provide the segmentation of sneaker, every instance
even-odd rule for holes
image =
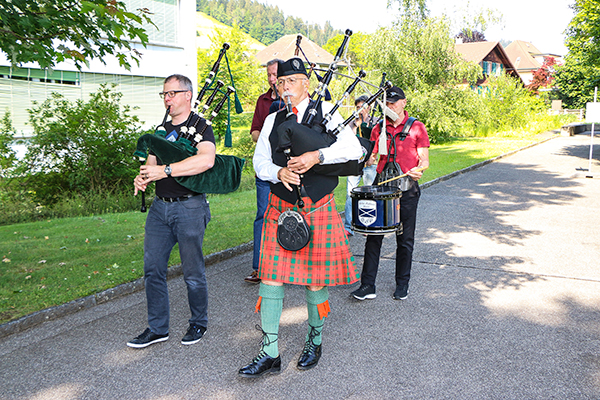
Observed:
[[[247,276],[244,280],[249,283],[260,283],[261,281],[261,280],[258,276],[258,272],[254,270],[253,271],[251,274],[252,275]]]
[[[197,343],[203,336],[207,329],[205,327],[193,324],[190,325],[186,333],[182,339],[181,343],[184,345],[189,345]]]
[[[396,289],[393,295],[393,299],[398,300],[403,300],[407,298],[408,294],[408,284],[403,284],[405,285],[397,285]]]
[[[160,335],[154,334],[148,327],[144,332],[132,340],[127,342],[127,346],[134,348],[144,348],[151,345],[156,343],[161,342],[168,340],[169,336],[168,334]]]
[[[351,293],[352,296],[357,299],[363,301],[361,300],[370,299],[375,299],[376,297],[376,290],[375,285],[360,284],[362,285],[356,290]]]

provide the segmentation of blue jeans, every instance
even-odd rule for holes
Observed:
[[[270,185],[268,181],[264,181],[257,177],[256,178],[257,212],[254,225],[253,263],[253,270],[258,271],[260,253],[260,249],[262,233],[262,229],[264,217],[269,201]]]
[[[352,233],[353,231],[351,221],[352,223],[352,203],[350,194],[351,194],[352,189],[358,187],[360,180],[361,176],[347,176],[347,194],[345,206],[344,221],[344,225],[346,230]],[[376,164],[372,165],[364,168],[362,177],[363,181],[363,185],[371,185],[375,179],[376,173]]]
[[[155,334],[167,334],[169,330],[169,301],[167,283],[167,273],[169,256],[175,244],[179,242],[179,251],[184,278],[188,293],[188,301],[191,313],[189,323],[207,327],[208,295],[202,246],[205,229],[211,217],[208,201],[203,193],[184,201],[179,201],[171,203],[155,198],[148,213],[145,229],[144,254],[144,273],[148,313],[148,325]]]

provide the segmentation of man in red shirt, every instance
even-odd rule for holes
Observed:
[[[277,79],[278,59],[272,59],[267,64],[267,73],[269,88],[267,92],[263,94],[257,99],[256,106],[251,126],[251,133],[253,141],[256,143],[266,118],[270,113],[270,108],[274,100],[279,97],[275,90],[275,86]],[[254,238],[253,269],[250,275],[245,278],[245,281],[249,283],[259,283],[260,279],[258,276],[258,264],[262,231],[263,219],[268,203],[268,199],[270,191],[269,182],[264,181],[255,176],[257,196],[257,212],[254,224]]]
[[[410,188],[402,193],[400,204],[400,217],[402,224],[402,233],[396,235],[397,248],[396,253],[396,289],[393,295],[394,300],[407,299],[414,242],[414,235],[416,224],[416,214],[420,191],[418,180],[422,177],[423,171],[429,167],[429,149],[430,143],[425,126],[419,121],[415,120],[406,136],[401,133],[409,118],[408,114],[405,110],[407,102],[404,92],[399,87],[391,87],[386,94],[386,106],[396,114],[397,118],[386,117],[385,123],[386,129],[386,136],[380,140],[382,124],[378,124],[372,129],[371,138],[375,143],[373,155],[367,164],[371,166],[375,161],[377,153],[381,153],[377,169],[378,176],[373,184],[377,184],[379,177],[388,161],[388,153],[395,154],[394,160],[400,167],[403,173],[407,173],[411,180]],[[357,300],[372,299],[376,297],[375,282],[379,264],[380,253],[383,239],[383,235],[368,235],[365,247],[365,254],[360,287],[351,294]],[[387,149],[379,149],[380,143],[385,145]],[[395,152],[387,150],[393,149],[392,140],[395,144]]]

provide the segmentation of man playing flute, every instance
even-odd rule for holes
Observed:
[[[141,334],[127,343],[128,347],[141,348],[169,339],[169,303],[167,283],[167,272],[169,256],[174,245],[178,243],[184,279],[187,286],[189,307],[191,312],[188,329],[181,342],[184,346],[197,343],[205,333],[207,326],[208,295],[202,246],[205,229],[211,217],[209,206],[205,194],[193,192],[179,184],[173,177],[197,175],[213,167],[216,153],[213,129],[209,125],[204,132],[202,140],[197,144],[197,154],[175,163],[164,165],[156,155],[150,154],[145,165],[140,167],[140,172],[134,179],[135,194],[146,189],[149,182],[156,182],[156,196],[148,213],[145,228],[144,255],[144,274],[148,313],[148,328]],[[189,78],[181,75],[173,75],[165,78],[163,92],[159,93],[172,119],[165,124],[166,139],[174,141],[193,125],[199,132],[207,122],[192,111],[193,85]]]
[[[263,338],[261,350],[252,362],[239,370],[239,376],[247,378],[253,378],[269,373],[278,373],[281,369],[281,359],[278,349],[278,335],[284,295],[284,283],[304,286],[308,313],[308,330],[304,347],[297,364],[298,369],[305,370],[316,366],[321,356],[322,334],[324,319],[329,311],[328,286],[350,284],[358,280],[359,275],[349,248],[342,221],[337,211],[332,193],[338,182],[338,177],[317,174],[311,169],[314,165],[342,163],[351,160],[358,160],[363,154],[358,139],[349,127],[344,128],[333,145],[293,157],[288,161],[283,152],[278,151],[278,128],[286,119],[287,110],[268,115],[260,134],[253,159],[255,170],[259,178],[270,182],[269,204],[264,218],[258,274],[260,279],[259,298],[256,309],[260,310]],[[301,59],[296,57],[279,63],[277,71],[277,84],[284,100],[289,101],[300,122],[309,106],[309,84],[308,75]],[[302,214],[309,226],[311,237],[307,245],[296,251],[286,250],[277,241],[278,217],[287,210],[293,210]],[[333,129],[344,120],[337,112],[326,127]],[[322,103],[322,113],[331,110],[332,104]],[[299,205],[299,195],[305,204],[302,209]]]

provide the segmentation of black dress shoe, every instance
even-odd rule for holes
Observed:
[[[307,370],[315,367],[318,363],[322,353],[321,349],[321,345],[317,345],[312,343],[312,339],[306,342],[306,343],[303,351],[298,361],[297,368],[301,370]]]
[[[240,377],[249,378],[256,378],[268,373],[278,374],[281,370],[281,360],[280,356],[274,358],[269,356],[262,350],[255,359],[248,365],[241,368],[238,373]]]

